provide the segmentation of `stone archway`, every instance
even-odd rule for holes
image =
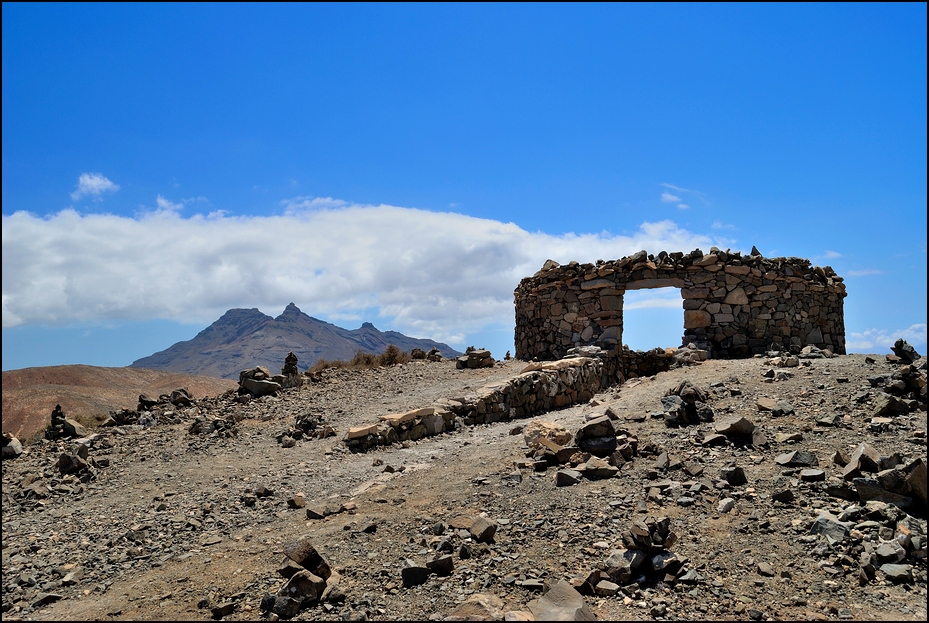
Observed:
[[[749,256],[713,248],[708,255],[698,249],[686,254],[661,252],[655,257],[643,251],[618,260],[588,264],[572,262],[564,266],[550,260],[534,276],[523,279],[514,293],[516,309],[516,357],[523,359],[538,358],[558,359],[574,346],[596,345],[608,351],[621,347],[623,327],[623,298],[625,291],[669,286],[679,288],[684,302],[684,343],[706,350],[711,357],[745,357],[768,350],[772,346],[785,350],[811,345],[845,354],[844,310],[845,285],[830,267],[813,267],[808,260],[797,258],[765,258],[755,251]]]

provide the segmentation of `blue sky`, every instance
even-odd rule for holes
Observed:
[[[634,253],[719,248],[810,258],[816,265],[830,265],[847,280],[846,335],[850,351],[884,353],[897,336],[926,351],[927,16],[925,4],[392,5],[2,4],[3,369],[76,363],[119,367],[195,335],[231,307],[255,307],[276,316],[291,300],[309,315],[352,329],[369,320],[381,329],[491,349],[498,358],[513,347],[513,289],[547,260],[590,262]],[[673,289],[627,294],[624,341],[637,348],[678,345],[682,331],[681,301]]]

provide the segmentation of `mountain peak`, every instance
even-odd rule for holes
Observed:
[[[304,317],[309,318],[292,302],[287,305],[283,311],[274,321],[287,321],[291,322],[298,321]]]
[[[360,350],[380,355],[391,343],[405,352],[417,347],[425,351],[436,346],[445,357],[453,357],[461,354],[444,344],[427,339],[410,338],[394,331],[383,333],[367,321],[358,330],[347,330],[309,316],[291,302],[276,319],[262,313],[257,309],[230,309],[218,320],[198,334],[194,339],[177,343],[165,350],[135,361],[131,366],[226,378],[238,378],[241,370],[259,365],[278,370],[289,351],[298,357],[300,370],[304,370],[321,359],[338,360],[349,360]]]

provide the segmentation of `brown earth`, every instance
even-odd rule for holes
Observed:
[[[671,549],[698,573],[693,583],[644,580],[625,585],[613,596],[587,596],[587,602],[599,619],[776,620],[926,620],[926,558],[908,557],[914,581],[896,584],[882,574],[861,586],[858,575],[858,553],[879,543],[905,514],[895,507],[833,497],[826,486],[842,473],[831,457],[867,441],[885,456],[898,453],[904,461],[926,457],[926,410],[894,414],[888,427],[871,426],[879,393],[866,378],[897,370],[880,356],[849,355],[808,361],[777,382],[762,375],[771,368],[761,359],[713,361],[630,381],[583,404],[537,416],[575,430],[589,417],[611,408],[638,439],[642,452],[615,477],[556,488],[553,468],[541,472],[515,467],[527,453],[523,436],[512,432],[530,419],[472,427],[363,454],[348,453],[340,439],[348,427],[372,423],[381,415],[427,406],[438,399],[460,396],[519,373],[524,363],[512,361],[484,370],[456,370],[453,362],[420,362],[359,372],[329,370],[320,381],[242,405],[220,397],[174,412],[183,423],[103,429],[90,457],[110,460],[85,482],[59,475],[54,463],[68,444],[40,441],[18,459],[3,461],[3,608],[5,620],[206,620],[215,606],[230,603],[227,620],[261,619],[260,600],[281,587],[282,548],[294,538],[309,537],[338,573],[345,599],[303,609],[297,620],[419,620],[443,618],[473,593],[493,593],[508,611],[524,611],[539,594],[532,584],[585,576],[622,544],[621,534],[644,515],[669,517],[679,540]],[[662,410],[660,398],[683,380],[710,388],[717,422],[737,414],[753,421],[770,440],[764,446],[701,445],[713,423],[672,429],[650,414]],[[428,561],[442,537],[453,546],[454,572],[408,589],[400,582],[403,560]],[[340,434],[324,439],[301,439],[290,449],[278,444],[279,435],[306,413],[322,416]],[[814,452],[829,481],[808,482],[774,462],[776,455],[793,450]],[[494,540],[483,549],[450,526],[462,514],[484,514],[499,524]],[[809,529],[823,510],[848,517],[859,530],[831,546]],[[192,435],[187,430],[196,414],[236,414],[235,435]],[[698,477],[656,468],[657,451],[704,467]],[[286,502],[301,491],[310,505],[346,509],[315,520]],[[796,412],[779,418],[756,408],[758,398],[787,400]],[[744,468],[747,484],[720,488],[720,470],[734,464]],[[22,486],[39,476],[51,489],[45,499],[19,495]],[[788,488],[796,495],[790,503],[773,502],[771,494]],[[650,495],[655,478],[673,481],[663,495]],[[821,427],[815,421],[828,413],[839,414],[837,426]],[[926,534],[925,508],[911,522]],[[799,433],[799,440],[775,442],[777,433]],[[717,509],[723,497],[736,501],[728,514]],[[274,492],[266,498],[254,495],[261,485]]]
[[[136,409],[139,394],[148,394],[157,399],[159,395],[185,386],[195,398],[217,395],[228,389],[238,387],[237,382],[226,379],[126,367],[101,367],[85,365],[63,365],[61,366],[35,367],[2,372],[2,430],[22,439],[28,438],[48,426],[51,412],[59,403],[68,417],[84,420],[122,408]]]

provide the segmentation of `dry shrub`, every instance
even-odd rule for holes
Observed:
[[[316,374],[326,369],[333,368],[347,368],[350,363],[343,360],[331,360],[321,359],[307,370],[307,373],[312,374]]]
[[[308,374],[315,375],[325,369],[334,368],[353,370],[363,370],[378,367],[406,363],[411,361],[411,355],[400,350],[391,343],[380,356],[359,349],[350,361],[338,360],[326,360],[322,359],[307,370]]]
[[[378,358],[379,365],[385,366],[406,363],[411,360],[410,354],[400,350],[397,346],[390,344]]]
[[[352,369],[369,369],[378,366],[377,357],[373,354],[360,350],[355,353],[353,358],[349,363],[349,367]]]

